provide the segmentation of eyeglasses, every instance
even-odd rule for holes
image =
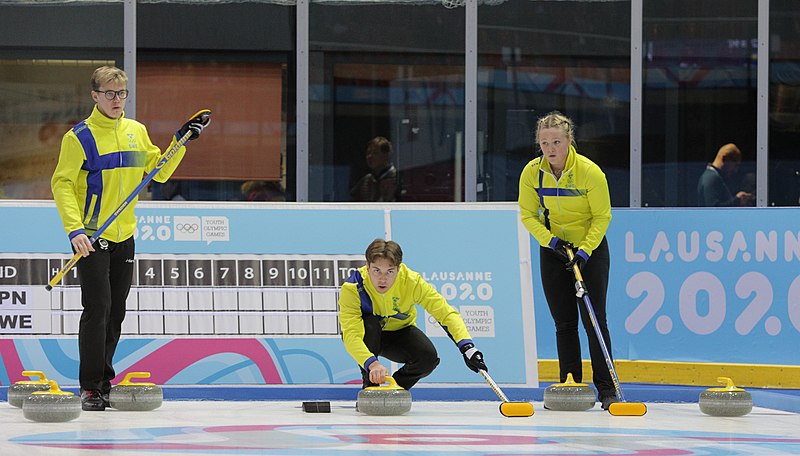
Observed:
[[[110,101],[117,97],[121,100],[127,99],[129,92],[127,89],[117,91],[111,90],[102,91],[100,90],[93,90],[97,93],[101,93],[104,94],[106,99]]]

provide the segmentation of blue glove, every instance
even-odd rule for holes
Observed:
[[[574,249],[574,246],[569,242],[561,239],[557,237],[553,237],[549,243],[549,247],[557,254],[566,262],[569,262],[569,258],[566,253],[566,248]]]
[[[460,350],[464,358],[464,360],[468,368],[477,373],[481,370],[488,371],[488,369],[484,361],[482,353],[475,348],[474,344],[468,343],[460,347]]]
[[[566,270],[572,271],[574,265],[578,265],[579,269],[582,270],[589,258],[589,256],[586,252],[582,250],[578,250],[571,260],[566,263]]]

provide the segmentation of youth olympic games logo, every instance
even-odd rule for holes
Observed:
[[[199,230],[199,224],[195,223],[187,223],[185,224],[176,224],[175,226],[175,230],[179,232],[187,234],[191,234],[198,230]]]
[[[173,216],[173,227],[174,239],[177,241],[198,241],[202,240],[201,218],[197,216]]]

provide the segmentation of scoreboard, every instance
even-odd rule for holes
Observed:
[[[209,255],[187,254],[137,254],[131,291],[127,300],[123,334],[134,335],[196,336],[203,335],[340,335],[337,317],[338,289],[353,271],[364,264],[363,255],[273,255],[217,254]],[[48,335],[76,335],[82,307],[77,267],[70,270],[59,285],[48,292],[44,287],[69,258],[59,255],[35,254],[7,254],[0,257],[0,329],[4,333]]]
[[[364,249],[375,238],[395,239],[404,249],[404,262],[433,285],[462,316],[473,339],[484,353],[502,354],[503,362],[491,368],[497,381],[533,385],[537,384],[535,327],[528,233],[520,223],[517,203],[467,204],[238,203],[170,202],[143,201],[137,204],[136,256],[119,349],[115,354],[115,367],[152,371],[157,382],[175,384],[343,383],[360,380],[360,372],[342,344],[338,318],[338,293],[344,281],[365,262]],[[68,385],[77,381],[79,351],[77,342],[82,306],[77,269],[73,268],[49,293],[44,287],[71,257],[68,240],[53,202],[0,201],[0,211],[7,220],[25,221],[24,236],[16,223],[0,224],[0,378],[15,381],[24,369],[46,370]],[[434,383],[475,382],[474,374],[463,367],[460,354],[437,321],[421,309],[415,323],[431,339],[443,362],[427,380]]]

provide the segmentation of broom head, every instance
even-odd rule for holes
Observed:
[[[645,403],[635,402],[617,402],[610,404],[608,411],[612,416],[642,416],[646,414],[647,410]]]
[[[527,402],[502,402],[499,408],[501,414],[507,417],[531,417],[534,413],[534,409],[532,404]]]

